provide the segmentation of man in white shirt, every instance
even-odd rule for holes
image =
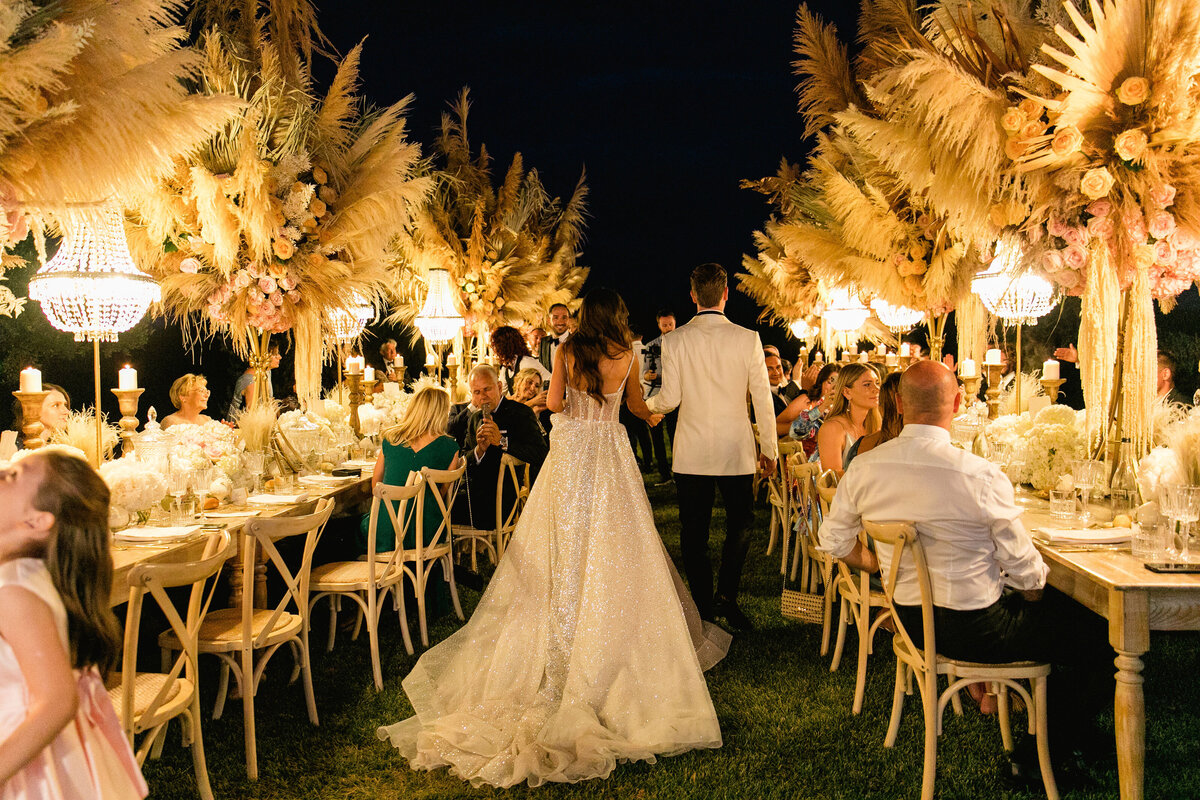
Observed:
[[[662,387],[661,358],[663,337],[676,329],[676,317],[673,310],[665,308],[659,310],[656,315],[656,322],[660,336],[645,344],[640,355],[640,363],[642,367],[641,381],[643,386],[644,396],[648,399],[658,394]],[[665,416],[662,423],[649,429],[655,459],[658,465],[661,481],[655,486],[665,486],[673,481],[666,452],[666,442],[668,434],[673,444],[678,414],[678,410],[673,410]]]
[[[689,323],[662,337],[662,389],[646,402],[653,414],[679,409],[672,464],[679,501],[683,568],[702,619],[721,615],[734,627],[743,631],[754,627],[736,604],[742,570],[749,546],[748,527],[751,522],[756,451],[746,400],[749,394],[758,419],[771,419],[774,415],[760,338],[756,332],[736,325],[723,315],[728,295],[727,274],[719,264],[703,264],[691,272],[691,295],[698,312]],[[720,490],[726,513],[726,533],[714,599],[712,567],[707,548],[716,489]],[[760,429],[761,456],[757,459],[767,477],[774,472],[778,439],[769,425]]]
[[[833,504],[818,533],[822,548],[852,566],[870,571],[890,569],[891,551],[870,552],[858,540],[862,520],[913,522],[925,552],[932,585],[938,651],[947,657],[990,663],[1037,659],[1080,672],[1071,680],[1053,679],[1051,707],[1059,709],[1049,728],[1062,742],[1077,745],[1080,738],[1073,724],[1085,724],[1099,708],[1096,699],[1112,693],[1111,664],[1114,653],[1105,643],[1104,620],[1055,591],[1043,596],[1048,570],[1023,525],[1010,483],[998,466],[950,444],[949,426],[961,403],[954,374],[939,362],[923,360],[906,369],[901,382],[901,409],[905,424],[899,436],[854,459],[838,487]],[[917,642],[921,643],[921,600],[914,567],[902,565],[898,575],[895,599],[901,622]]]
[[[571,317],[571,312],[566,304],[556,303],[549,308],[549,320],[550,332],[541,339],[538,351],[538,359],[546,369],[552,372],[554,355],[560,345],[566,341],[570,334],[569,328]]]

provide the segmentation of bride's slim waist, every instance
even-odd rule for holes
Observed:
[[[561,413],[556,413],[551,416],[552,430],[557,428],[561,425],[577,424],[582,425],[598,425],[621,426],[620,420],[608,420],[571,417]]]

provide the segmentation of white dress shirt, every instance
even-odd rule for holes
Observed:
[[[952,445],[948,431],[942,427],[908,424],[898,437],[854,458],[837,490],[833,504],[819,531],[821,547],[839,559],[851,553],[864,519],[879,522],[905,521],[914,523],[928,562],[935,606],[956,610],[973,610],[987,607],[998,600],[1005,584],[1022,591],[1043,588],[1049,571],[1022,524],[1010,482],[996,465]],[[920,606],[921,599],[914,566],[901,563],[894,600],[901,605]],[[881,547],[877,555],[884,575],[891,564],[891,548]]]

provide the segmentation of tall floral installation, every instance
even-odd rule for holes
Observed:
[[[491,157],[484,145],[474,150],[468,137],[469,96],[465,88],[448,113],[443,114],[435,157],[438,166],[431,200],[415,217],[394,245],[393,283],[397,296],[395,320],[409,322],[419,309],[429,269],[447,269],[468,328],[473,328],[480,342],[486,342],[488,330],[502,325],[541,322],[550,304],[574,302],[589,272],[577,263],[583,235],[587,190],[583,175],[567,201],[549,195],[535,169],[526,170],[520,154],[515,155],[499,187],[493,185]]]
[[[320,99],[314,95],[309,61],[310,37],[290,51],[266,35],[264,18],[223,16],[200,36],[205,55],[200,84],[206,93],[228,93],[244,99],[246,111],[209,140],[193,157],[178,160],[170,177],[137,198],[130,242],[146,269],[161,278],[165,310],[201,335],[222,334],[252,363],[264,383],[270,335],[288,333],[294,338],[297,388],[301,398],[318,398],[324,344],[332,335],[337,312],[351,310],[362,298],[378,306],[384,297],[387,247],[428,195],[433,181],[420,173],[420,147],[406,138],[404,114],[410,97],[383,109],[368,109],[356,93],[361,43],[341,61],[329,91]]]
[[[171,171],[176,154],[190,153],[240,109],[236,98],[218,93],[202,96],[188,93],[186,83],[197,75],[203,56],[185,44],[186,32],[174,22],[184,5],[176,0],[63,0],[56,2],[7,2],[0,6],[0,144],[0,278],[23,263],[6,250],[25,239],[32,227],[40,257],[45,262],[45,236],[58,233],[67,208],[121,201]],[[0,284],[0,315],[20,314],[25,301]]]

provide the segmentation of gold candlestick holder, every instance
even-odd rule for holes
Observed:
[[[1065,383],[1065,379],[1049,379],[1041,378],[1040,383],[1044,390],[1047,397],[1049,397],[1052,404],[1056,403],[1060,392],[1060,387]]]
[[[144,392],[144,388],[128,389],[119,389],[115,388],[110,390],[117,397],[120,411],[122,415],[119,421],[119,426],[121,430],[122,450],[122,455],[128,455],[133,452],[134,448],[133,438],[139,423],[137,416],[139,399]]]
[[[364,401],[374,393],[374,388],[379,382],[378,380],[362,381]]]
[[[29,392],[15,391],[11,393],[17,398],[21,405],[23,422],[22,429],[24,436],[23,445],[25,449],[34,450],[46,444],[41,437],[44,427],[40,420],[43,403],[50,391]]]
[[[999,385],[1004,373],[1004,366],[1000,364],[991,364],[985,363],[983,367],[986,373],[988,384],[986,393],[989,419],[995,419],[999,416],[1000,396],[1000,390]]]
[[[977,400],[982,379],[981,375],[977,375],[970,377],[961,377],[966,395],[965,400],[968,407]]]
[[[364,383],[362,373],[353,372],[346,375],[346,381],[349,386],[350,412],[349,421],[351,427],[357,438],[361,438],[361,430],[358,407],[364,401]]]

